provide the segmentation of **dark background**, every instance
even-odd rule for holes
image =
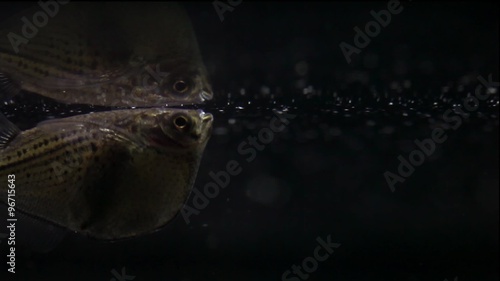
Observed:
[[[457,82],[466,75],[473,73],[492,73],[498,76],[498,27],[497,21],[498,4],[484,2],[402,2],[403,12],[392,16],[391,20],[359,55],[353,55],[351,64],[347,63],[338,45],[343,41],[352,45],[355,33],[353,29],[356,25],[364,30],[365,25],[373,19],[369,12],[387,9],[387,2],[324,2],[248,3],[243,1],[234,11],[224,13],[224,22],[220,21],[212,5],[190,2],[185,4],[192,18],[206,63],[213,76],[214,88],[220,90],[244,87],[250,89],[264,85],[271,87],[283,87],[299,77],[294,69],[297,62],[304,61],[309,65],[309,71],[303,78],[312,85],[338,90],[342,85],[358,81],[355,74],[367,75],[369,80],[362,80],[367,84],[386,85],[395,80],[401,81],[406,78],[411,78],[413,86],[423,89],[442,86],[451,81]]]
[[[483,2],[403,3],[404,10],[391,21],[351,63],[347,63],[339,47],[341,41],[353,44],[355,26],[362,28],[372,19],[370,11],[384,9],[387,2],[343,3],[252,3],[244,1],[220,21],[212,3],[183,3],[191,17],[217,95],[215,101],[201,107],[215,115],[214,134],[206,149],[196,184],[199,189],[211,181],[208,172],[222,170],[229,160],[238,160],[244,171],[231,179],[231,183],[187,226],[180,216],[159,232],[132,240],[108,244],[70,235],[53,251],[47,254],[19,254],[17,280],[111,280],[110,270],[124,267],[139,280],[280,280],[283,272],[313,254],[317,237],[332,236],[332,240],[342,244],[327,261],[321,263],[308,280],[454,280],[498,280],[498,93],[469,116],[463,117],[464,124],[456,130],[447,130],[448,140],[437,147],[436,152],[391,194],[382,173],[396,170],[400,154],[406,157],[415,147],[413,140],[428,138],[433,128],[447,126],[441,120],[444,112],[462,100],[477,84],[477,75],[492,76],[498,82],[498,4]],[[249,164],[237,149],[239,144],[268,126],[272,108],[285,109],[298,116]],[[37,105],[16,105],[17,109],[6,106],[3,112],[16,111],[27,118],[43,119],[46,114]],[[1,16],[30,5],[26,4],[1,5]],[[309,66],[301,75],[295,71],[298,63]],[[44,108],[62,109],[48,102]],[[313,87],[312,93],[303,94],[308,85]]]

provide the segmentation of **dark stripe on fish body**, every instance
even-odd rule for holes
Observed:
[[[75,69],[75,65],[81,68],[85,64],[89,65],[96,57],[96,53],[94,50],[93,54],[87,54],[88,51],[92,51],[92,48],[81,38],[67,32],[59,33],[52,31],[51,36],[41,36],[37,37],[35,42],[29,42],[31,44],[23,45],[20,54],[16,54],[31,60],[42,62],[48,65],[55,65],[69,69]],[[5,47],[0,47],[0,51],[9,54],[13,54],[11,46],[7,46]]]
[[[36,59],[29,58],[25,57],[21,57],[4,53],[0,53],[0,58],[8,62],[8,64],[1,66],[5,68],[5,72],[14,74],[18,72],[23,75],[28,76],[32,78],[44,77],[49,76],[53,77],[78,79],[80,73],[74,72],[74,69],[66,68],[66,69],[61,65],[60,61],[55,60],[52,64],[47,64],[40,62]]]
[[[38,140],[40,139],[32,140],[24,144],[19,148],[6,155],[3,157],[6,161],[5,165],[0,165],[0,168],[13,171],[11,173],[15,172],[15,169],[28,168],[36,166],[40,164],[39,162],[54,162],[50,160],[61,158],[62,159],[71,157],[65,157],[64,154],[66,154],[67,148],[71,148],[71,152],[75,149],[88,148],[92,146],[92,141],[89,141],[89,137],[84,137],[74,134],[74,136],[64,137],[59,137],[58,141],[49,141],[47,146],[44,147],[44,151],[40,153],[35,153],[41,149],[37,145],[41,142],[44,143],[48,139]],[[22,152],[27,145],[32,153],[33,154],[29,155]],[[12,160],[17,157],[17,160]],[[70,132],[65,134],[72,134]],[[37,146],[37,149],[33,147]],[[6,160],[10,158],[10,161]],[[21,153],[21,156],[18,154]],[[22,165],[27,164],[29,165]]]
[[[32,162],[28,162],[27,165],[19,166],[18,165],[14,171],[12,168],[8,169],[9,173],[13,173],[17,175],[18,183],[22,184],[22,182],[31,183],[31,184],[36,182],[36,185],[42,186],[50,191],[50,187],[55,187],[63,185],[66,183],[73,183],[83,178],[83,167],[82,164],[86,163],[83,155],[76,161],[78,162],[74,167],[69,163],[73,162],[70,157],[66,157],[67,150],[58,150],[61,152],[52,156],[54,157],[44,158],[35,158]],[[85,147],[89,151],[88,146],[81,146],[77,148]],[[71,171],[71,176],[67,175]],[[53,165],[57,162],[57,166]],[[71,170],[78,169],[75,171]]]

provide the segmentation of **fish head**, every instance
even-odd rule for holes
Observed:
[[[156,111],[146,111],[137,117],[132,133],[139,133],[142,139],[148,147],[153,147],[159,150],[177,151],[181,151],[185,149],[203,150],[211,134],[213,118],[212,114],[206,113],[201,110],[167,109],[159,109]]]
[[[211,85],[209,81],[207,72],[205,68],[202,64],[185,62],[164,62],[156,65],[156,72],[159,76],[155,77],[160,79],[159,84],[159,94],[166,100],[168,105],[187,104],[198,104],[213,99],[213,93]]]

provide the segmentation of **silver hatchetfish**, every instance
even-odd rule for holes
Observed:
[[[153,108],[149,109],[128,109],[86,114],[65,118],[43,121],[33,128],[21,131],[4,117],[0,115],[0,178],[7,182],[8,178],[15,179],[15,202],[17,211],[99,240],[115,240],[134,237],[155,231],[173,219],[182,207],[194,183],[202,155],[211,133],[213,116],[200,110]],[[1,184],[0,189],[0,201],[6,203],[9,191],[8,184]]]
[[[64,4],[60,1],[40,1],[39,4],[1,23],[0,32],[0,98],[10,99],[22,90],[45,96],[66,104],[87,104],[105,106],[172,106],[184,104],[198,104],[211,99],[213,95],[206,68],[202,60],[198,44],[190,19],[182,7],[175,3],[146,2],[71,2]]]

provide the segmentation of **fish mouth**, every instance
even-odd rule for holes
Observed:
[[[201,125],[200,123],[199,128],[195,131],[193,135],[198,139],[201,141],[206,141],[211,135],[212,131],[213,115],[209,113],[204,112],[203,110],[199,109],[197,112],[199,116]],[[204,134],[205,138],[203,140],[201,139]],[[205,134],[202,133],[205,132]]]
[[[210,124],[213,122],[213,115],[209,113],[207,113],[200,109],[197,110],[197,111],[202,122],[202,123],[207,124],[207,123]]]
[[[208,101],[213,99],[213,93],[210,91],[206,89],[205,89],[203,90],[202,90],[199,96],[201,98],[202,102],[204,101]]]
[[[204,143],[210,138],[212,131],[213,115],[209,113],[206,113],[202,110],[197,110],[197,111],[199,118],[196,123],[191,130],[191,131],[188,135],[188,137],[195,143],[193,144]]]
[[[200,74],[199,78],[200,82],[200,87],[201,91],[199,95],[199,96],[202,100],[203,101],[209,101],[213,99],[214,95],[212,88],[212,86],[209,80],[207,71],[205,67],[202,68],[198,70]]]

